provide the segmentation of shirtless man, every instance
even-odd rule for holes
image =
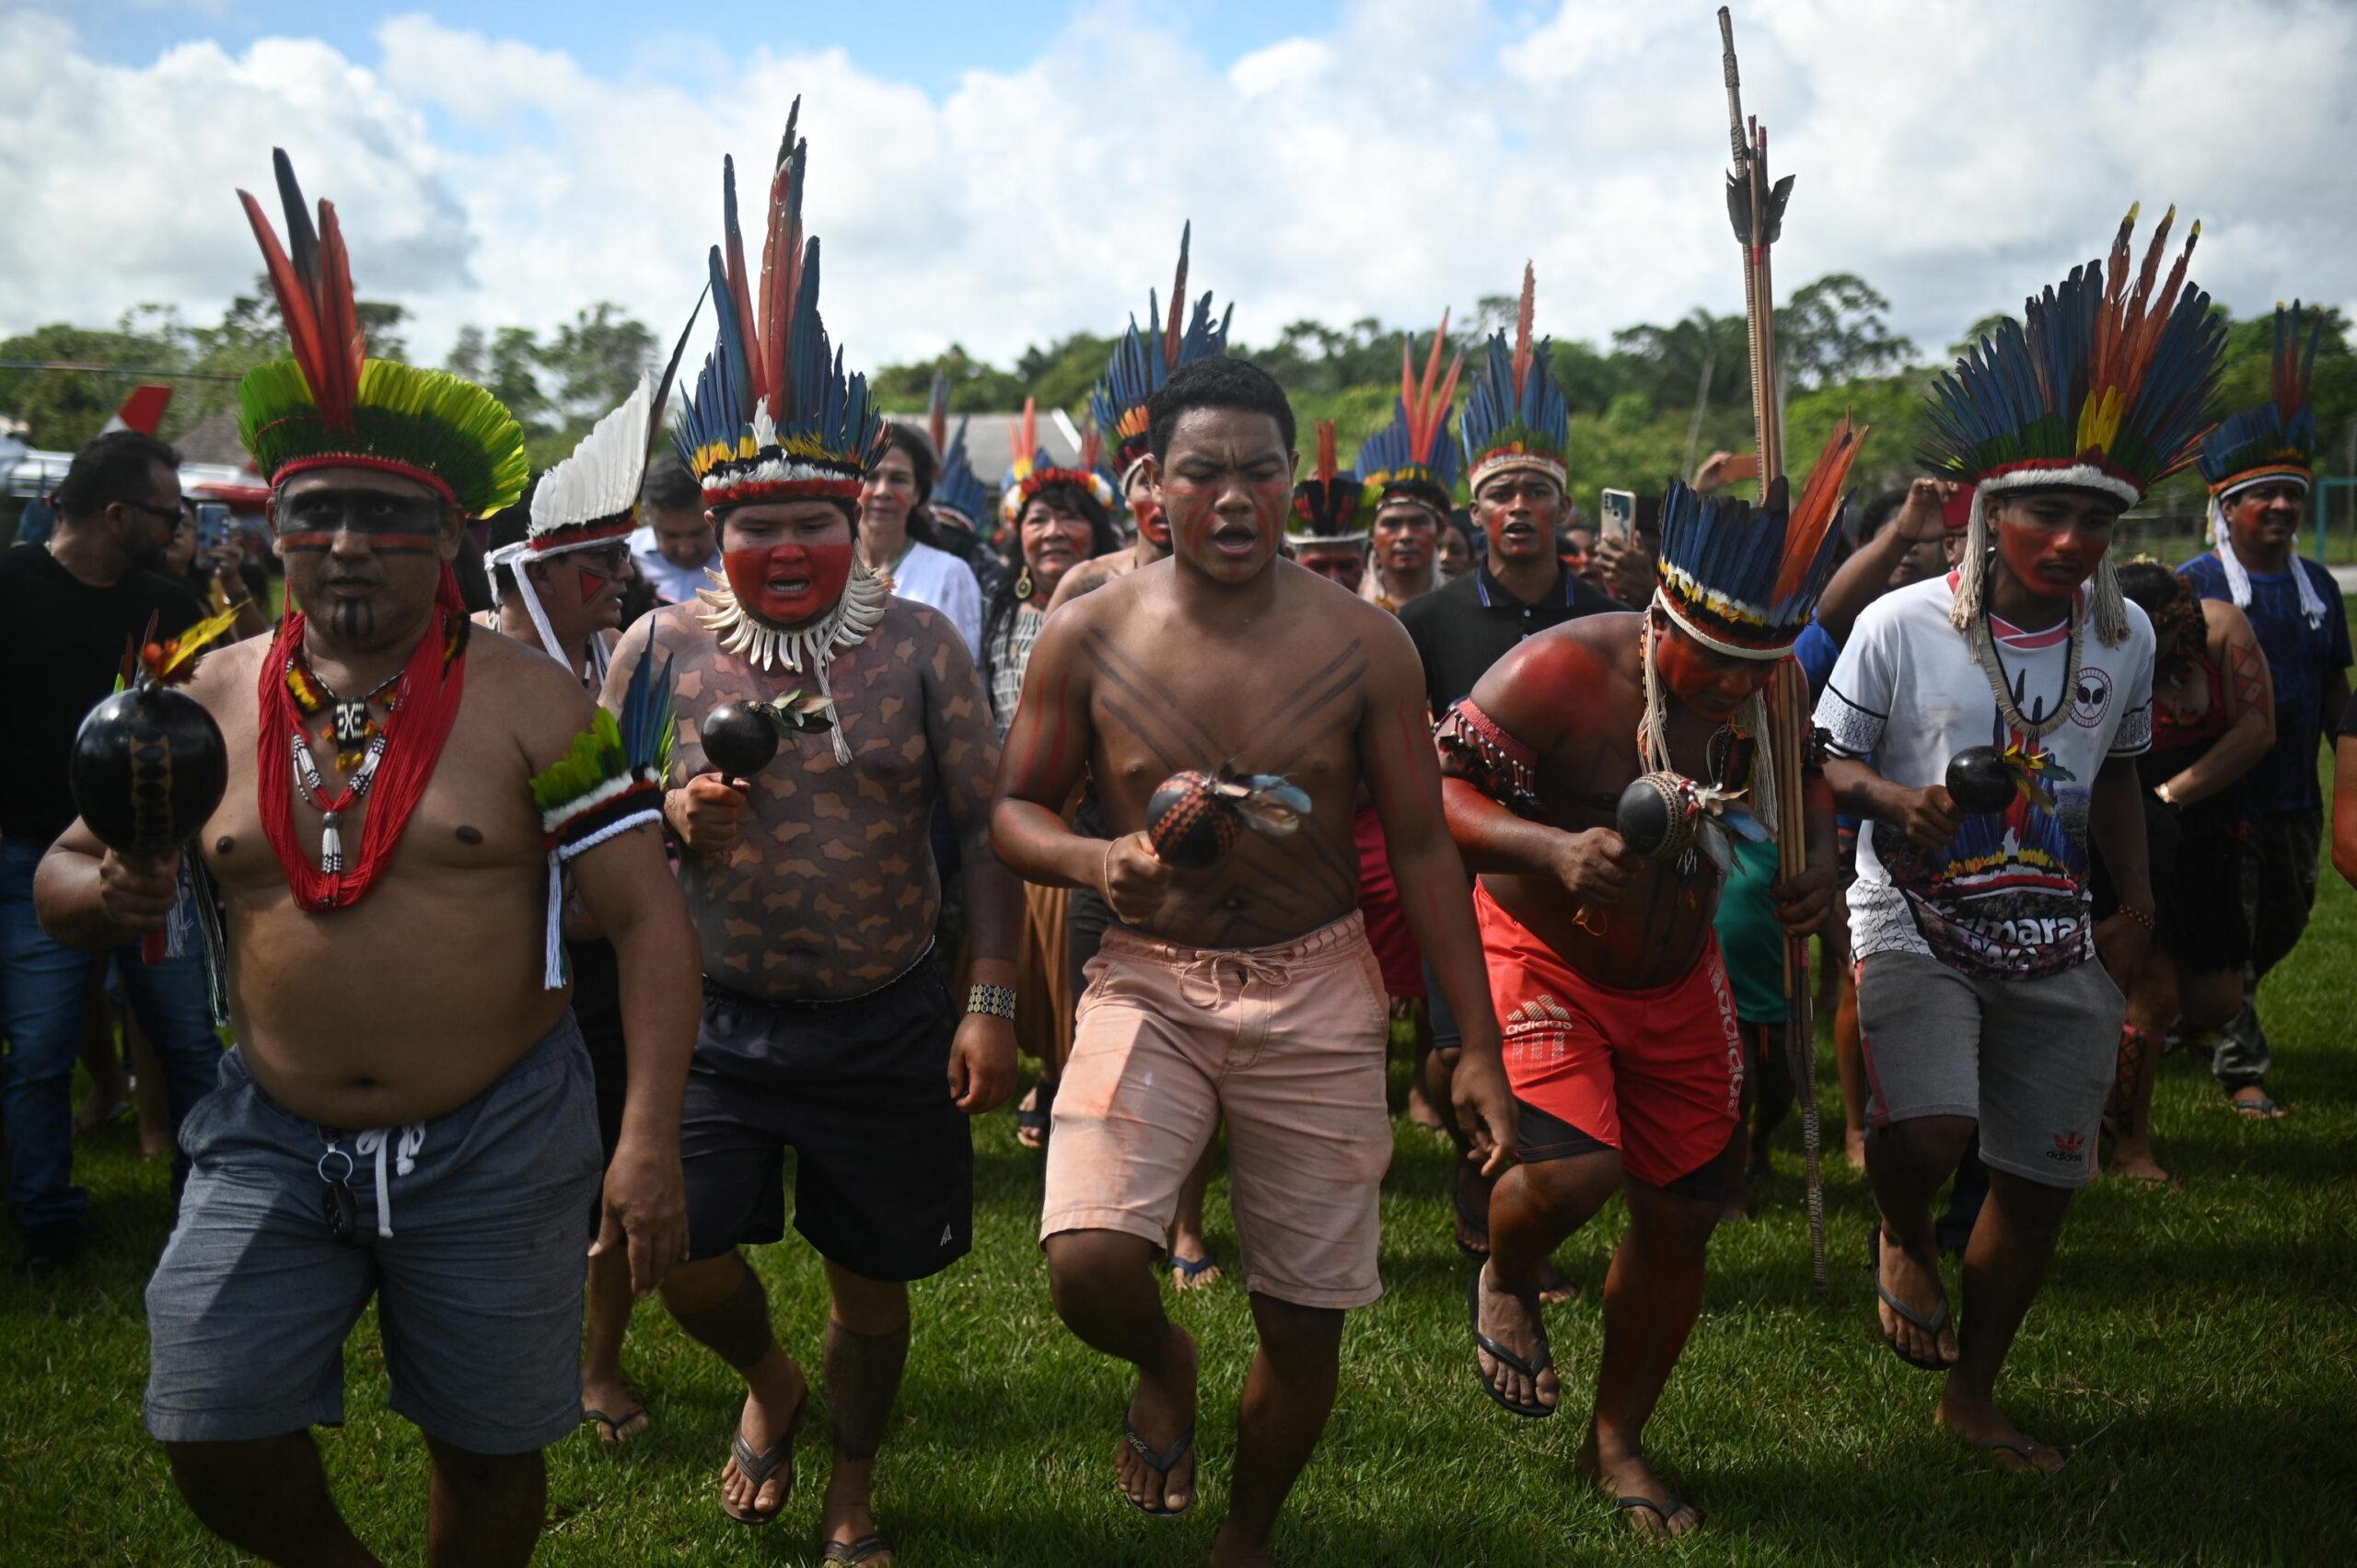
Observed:
[[[1292,412],[1277,383],[1249,364],[1216,356],[1181,367],[1152,399],[1150,472],[1177,541],[1173,560],[1135,571],[1050,621],[1036,646],[1003,772],[992,837],[1002,859],[1028,878],[1099,891],[1120,922],[1107,933],[1054,1111],[1041,1230],[1058,1312],[1087,1343],[1140,1369],[1116,1466],[1128,1501],[1157,1517],[1187,1511],[1200,1491],[1192,1452],[1198,1367],[1195,1342],[1165,1317],[1147,1266],[1163,1243],[1180,1185],[1222,1117],[1228,1124],[1237,1223],[1260,1345],[1242,1400],[1229,1510],[1213,1549],[1214,1563],[1269,1562],[1271,1526],[1331,1411],[1344,1313],[1378,1296],[1376,1194],[1392,1146],[1385,1098],[1386,996],[1357,912],[1351,807],[1363,778],[1376,794],[1415,935],[1469,1019],[1457,1110],[1492,1163],[1514,1134],[1480,978],[1463,876],[1441,819],[1418,666],[1397,621],[1277,556],[1295,463]],[[1147,800],[1173,772],[1222,767],[1285,774],[1312,804],[1290,836],[1244,835],[1212,869],[1180,872],[1155,856],[1144,831]],[[1112,839],[1076,833],[1058,814],[1086,768],[1097,782]]]
[[[775,1339],[761,1280],[737,1249],[783,1239],[784,1152],[795,1152],[795,1226],[825,1259],[831,1304],[823,1346],[833,1462],[819,1523],[828,1562],[888,1568],[893,1550],[872,1518],[872,1475],[910,1343],[909,1283],[947,1269],[971,1248],[972,1150],[967,1119],[1002,1104],[1015,1086],[1014,987],[1019,889],[987,850],[987,807],[997,759],[989,708],[964,636],[944,612],[893,597],[853,556],[865,461],[879,436],[864,382],[830,356],[814,296],[797,298],[781,343],[758,342],[733,313],[722,315],[715,361],[785,366],[792,387],[751,387],[740,405],[708,366],[683,414],[681,441],[720,540],[725,584],[633,623],[616,649],[606,700],[617,706],[644,661],[668,667],[680,716],[666,806],[706,975],[681,1136],[690,1214],[690,1260],[666,1281],[664,1297],[681,1328],[737,1368],[749,1388],[719,1488],[727,1516],[758,1527],[776,1518],[794,1489],[794,1441],[809,1389],[804,1371]],[[962,840],[972,992],[953,1001],[934,936],[942,891],[929,831],[938,800]],[[707,754],[706,719],[719,703],[772,703],[795,695],[775,758],[750,778],[723,774]],[[773,203],[767,265],[794,261],[799,215]],[[789,126],[782,177],[799,193],[805,151]],[[773,282],[736,276],[736,298],[769,297]]]
[[[432,1459],[430,1562],[523,1564],[542,1527],[543,1447],[577,1425],[583,1258],[599,1166],[588,1063],[563,988],[544,983],[549,858],[533,779],[569,751],[597,713],[576,679],[540,652],[466,625],[451,572],[467,516],[511,500],[524,476],[521,431],[484,392],[440,374],[375,361],[355,410],[384,395],[412,419],[358,433],[313,404],[308,389],[342,367],[278,362],[253,372],[244,391],[249,447],[273,486],[270,512],[296,604],[280,632],[211,653],[189,687],[226,737],[228,790],[195,840],[224,913],[228,1012],[240,1043],[180,1134],[193,1167],[180,1219],[146,1291],[152,1351],[145,1414],[190,1506],[217,1535],[274,1563],[375,1564],[331,1500],[308,1426],[341,1423],[343,1341],[376,1293],[394,1409],[424,1429]],[[579,897],[618,950],[630,1060],[625,1129],[606,1179],[598,1254],[628,1243],[633,1289],[651,1291],[686,1244],[677,1145],[680,1090],[692,1028],[693,950],[646,786],[643,820],[566,859]],[[172,900],[175,864],[125,861],[77,822],[48,854],[40,877],[43,917],[64,941],[106,947],[160,923]],[[280,298],[287,318],[308,314],[316,286]],[[441,437],[404,450],[402,436],[424,426]]]
[[[1439,730],[1450,830],[1480,883],[1475,897],[1520,1121],[1519,1164],[1496,1184],[1490,1205],[1491,1258],[1470,1288],[1483,1389],[1516,1415],[1551,1416],[1561,1397],[1537,1298],[1544,1258],[1618,1191],[1626,1194],[1631,1222],[1605,1281],[1603,1344],[1591,1421],[1576,1464],[1640,1530],[1680,1536],[1701,1520],[1647,1461],[1642,1437],[1700,1309],[1707,1241],[1722,1210],[1736,1147],[1744,1059],[1735,1004],[1713,929],[1720,882],[1701,848],[1657,861],[1641,859],[1614,829],[1618,798],[1639,775],[1666,772],[1760,796],[1761,693],[1807,619],[1829,573],[1839,477],[1791,512],[1701,498],[1674,483],[1665,504],[1661,586],[1643,612],[1587,614],[1525,639],[1483,674]],[[1775,916],[1794,935],[1813,934],[1831,909],[1833,836],[1829,794],[1812,768],[1807,778],[1807,870],[1773,888]],[[1771,592],[1783,562],[1713,543],[1745,530],[1780,533],[1801,589],[1779,599]]]

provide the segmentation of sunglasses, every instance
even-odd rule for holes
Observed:
[[[116,503],[168,521],[176,525],[195,520],[193,511],[184,501],[176,507],[167,508],[140,501],[124,498]]]

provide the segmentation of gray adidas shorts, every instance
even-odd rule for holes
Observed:
[[[187,1114],[180,1141],[193,1165],[176,1225],[145,1292],[152,1358],[144,1411],[149,1432],[165,1443],[252,1440],[343,1421],[343,1344],[372,1295],[377,1295],[391,1408],[436,1439],[490,1456],[539,1451],[579,1425],[579,1345],[587,1237],[583,1218],[598,1192],[603,1162],[587,1053],[570,1013],[481,1096],[414,1129],[387,1129],[380,1170],[377,1151],[357,1133],[327,1130],[285,1111],[251,1081],[237,1051],[225,1055],[219,1086]],[[323,1164],[352,1198],[350,1240],[338,1240],[329,1226]]]
[[[2031,981],[1970,977],[1928,955],[1886,949],[1861,961],[1856,987],[1872,1128],[1928,1116],[1961,1116],[1978,1121],[1982,1162],[2041,1185],[2075,1189],[2092,1180],[2101,1112],[2114,1075],[2127,1002],[2100,962],[2090,960]]]

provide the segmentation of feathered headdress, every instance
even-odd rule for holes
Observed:
[[[604,545],[627,538],[637,525],[639,498],[660,434],[661,418],[702,299],[701,296],[658,380],[643,377],[628,400],[599,420],[568,457],[548,470],[532,489],[525,537],[487,552],[486,563],[509,567],[543,647],[552,657],[563,658],[538,592],[518,569],[524,563]]]
[[[2313,361],[2325,325],[2320,314],[2311,325],[2305,347],[2300,344],[2302,308],[2296,300],[2287,313],[2280,305],[2276,310],[2270,401],[2227,417],[2203,440],[2197,461],[2211,492],[2211,529],[2234,605],[2247,610],[2251,597],[2248,572],[2231,546],[2223,504],[2243,489],[2264,482],[2289,481],[2306,490],[2312,482],[2317,424],[2308,398]],[[2300,610],[2310,627],[2321,625],[2326,607],[2305,568],[2293,568]]]
[[[303,470],[326,466],[369,466],[417,480],[473,517],[513,505],[529,478],[522,429],[508,410],[485,389],[447,373],[366,356],[343,238],[332,203],[319,201],[316,229],[284,150],[273,148],[273,163],[292,252],[282,247],[257,199],[241,189],[238,193],[262,252],[293,356],[256,366],[238,384],[238,436],[272,485]]]
[[[2197,461],[2212,494],[2222,498],[2247,485],[2273,480],[2295,480],[2305,488],[2313,479],[2313,459],[2317,438],[2316,416],[2308,400],[2313,363],[2324,325],[2320,312],[2310,323],[2305,345],[2301,343],[2303,308],[2296,300],[2287,310],[2279,305],[2274,316],[2274,349],[2270,401],[2226,418],[2201,443]]]
[[[1963,630],[1981,612],[1990,541],[1985,513],[1991,498],[2041,487],[2091,490],[2133,505],[2155,482],[2189,464],[2211,424],[2225,328],[2209,316],[2209,296],[2184,278],[2200,227],[2193,224],[2184,250],[2157,293],[2154,285],[2175,213],[2171,207],[2153,237],[2140,271],[2133,269],[2130,240],[2139,208],[2131,206],[2118,231],[2107,268],[2100,259],[2075,268],[2064,282],[2026,301],[2023,323],[2007,319],[1938,379],[1930,394],[1933,441],[1925,459],[1949,477],[1977,484],[1951,621]],[[2108,645],[2124,639],[2129,622],[2108,557],[2098,570],[2093,606],[2097,634]]]
[[[1061,484],[1074,486],[1094,495],[1109,512],[1116,505],[1113,492],[1085,443],[1078,467],[1056,467],[1045,447],[1038,443],[1035,402],[1027,397],[1022,415],[1011,430],[1012,465],[1002,487],[1001,517],[1008,525],[1017,522],[1030,501],[1046,486]]]
[[[974,473],[966,442],[967,420],[961,417],[954,438],[947,433],[948,389],[946,377],[936,372],[933,384],[928,420],[929,433],[940,459],[937,476],[926,505],[929,511],[963,526],[968,531],[979,533],[992,508],[988,487]]]
[[[1865,434],[1845,418],[1837,423],[1795,503],[1781,475],[1757,507],[1726,493],[1705,497],[1673,479],[1663,498],[1656,599],[1680,628],[1715,653],[1767,660],[1782,656],[1810,621],[1835,563],[1844,484]]]
[[[1147,401],[1179,366],[1223,353],[1233,309],[1232,302],[1214,328],[1211,319],[1212,294],[1208,291],[1196,300],[1182,327],[1191,223],[1184,226],[1167,322],[1157,296],[1150,289],[1147,330],[1143,334],[1133,316],[1091,397],[1091,421],[1113,447],[1109,455],[1116,492],[1125,492],[1130,476],[1148,451]]]
[[[1364,483],[1350,471],[1337,468],[1335,423],[1328,419],[1317,424],[1318,449],[1314,474],[1295,483],[1293,495],[1293,512],[1286,524],[1287,540],[1296,546],[1357,545],[1368,539],[1365,522],[1359,515]]]
[[[1462,436],[1470,487],[1477,490],[1492,474],[1510,469],[1529,469],[1548,475],[1561,487],[1568,486],[1568,405],[1550,369],[1551,340],[1532,341],[1536,269],[1527,262],[1513,347],[1509,350],[1503,330],[1491,337],[1482,371],[1470,390],[1462,418]]]
[[[708,255],[718,336],[685,406],[677,439],[681,457],[701,482],[708,507],[763,500],[819,498],[856,505],[864,470],[881,430],[864,374],[844,372],[841,351],[831,351],[818,306],[820,270],[819,238],[804,236],[801,214],[807,143],[795,134],[799,98],[791,110],[771,182],[757,308],[743,249],[732,159],[724,158],[724,250],[716,245]]]
[[[1452,360],[1444,377],[1439,364],[1446,342],[1448,315],[1445,309],[1419,380],[1413,369],[1411,334],[1403,337],[1400,389],[1392,422],[1367,439],[1359,449],[1354,466],[1364,479],[1361,505],[1369,516],[1395,499],[1420,502],[1445,517],[1453,505],[1459,457],[1449,433],[1450,408],[1463,365],[1462,350]]]

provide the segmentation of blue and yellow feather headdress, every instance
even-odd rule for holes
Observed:
[[[1835,565],[1845,482],[1866,432],[1843,418],[1831,433],[1796,502],[1791,497],[1786,478],[1777,477],[1758,506],[1725,493],[1705,497],[1672,480],[1663,498],[1656,600],[1682,629],[1717,653],[1766,660],[1782,656],[1806,626]]]
[[[732,159],[724,158],[724,249],[715,245],[708,255],[718,336],[683,410],[677,439],[681,457],[702,485],[707,507],[757,501],[820,498],[856,507],[863,474],[882,429],[864,374],[844,372],[842,353],[831,349],[819,309],[820,242],[804,235],[801,214],[807,143],[795,134],[799,98],[791,110],[772,180],[757,302],[746,267]]]
[[[1552,340],[1533,340],[1535,304],[1535,268],[1527,262],[1514,342],[1510,350],[1503,331],[1493,334],[1487,345],[1484,364],[1469,395],[1462,417],[1462,441],[1470,488],[1477,490],[1492,474],[1513,469],[1529,469],[1550,477],[1561,489],[1568,487],[1568,404],[1549,366]]]
[[[1446,343],[1448,313],[1444,310],[1420,380],[1413,370],[1412,334],[1403,335],[1400,389],[1392,422],[1364,442],[1353,463],[1363,483],[1360,504],[1368,523],[1386,503],[1401,500],[1419,502],[1444,517],[1452,509],[1459,458],[1449,429],[1451,406],[1465,358],[1460,350],[1443,377],[1439,363]]]
[[[930,512],[946,516],[970,532],[981,532],[992,508],[990,492],[972,469],[966,439],[968,420],[962,417],[953,438],[947,431],[948,387],[946,376],[936,371],[932,385],[928,416],[928,432],[939,459],[938,472],[926,505]]]
[[[1318,422],[1316,431],[1318,442],[1316,462],[1310,476],[1295,482],[1292,512],[1285,524],[1287,540],[1297,547],[1364,544],[1368,536],[1367,523],[1360,515],[1365,487],[1356,474],[1338,467],[1335,423],[1330,420]]]
[[[1158,296],[1150,289],[1146,331],[1142,332],[1133,316],[1090,398],[1091,422],[1112,448],[1108,455],[1115,493],[1125,493],[1129,478],[1148,452],[1147,402],[1179,366],[1223,353],[1233,309],[1232,302],[1214,327],[1211,318],[1212,294],[1207,290],[1194,303],[1182,326],[1191,224],[1184,226],[1167,321]]]
[[[2305,347],[2301,343],[2303,308],[2297,300],[2287,310],[2279,304],[2274,316],[2274,351],[2270,401],[2224,419],[2202,442],[2197,461],[2212,494],[2222,497],[2248,485],[2272,480],[2297,480],[2304,487],[2311,482],[2318,430],[2309,394],[2314,359],[2325,325],[2320,312],[2310,321]]]

